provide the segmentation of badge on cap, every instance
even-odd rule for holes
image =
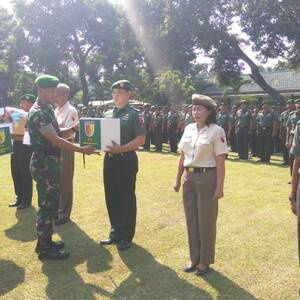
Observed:
[[[124,88],[124,82],[121,82],[120,84],[120,88]]]

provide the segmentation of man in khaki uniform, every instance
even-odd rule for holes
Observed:
[[[70,216],[72,208],[73,200],[73,187],[74,165],[74,152],[72,151],[62,150],[62,166],[61,187],[59,204],[58,211],[58,219],[55,223],[55,225],[61,225],[66,223],[70,220]],[[57,106],[55,110],[55,116],[58,122],[60,128],[70,128],[76,125],[78,121],[78,114],[74,106],[70,105],[69,98],[70,88],[64,84],[59,84],[56,89],[55,101]],[[66,138],[69,142],[73,143],[75,138],[75,132]]]

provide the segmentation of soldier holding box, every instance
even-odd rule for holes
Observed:
[[[135,191],[136,177],[138,170],[138,159],[135,150],[144,145],[146,132],[143,118],[139,116],[139,112],[128,104],[129,100],[132,94],[133,86],[128,80],[122,80],[112,84],[112,94],[115,104],[115,109],[108,111],[105,115],[106,118],[119,118],[121,126],[121,144],[118,145],[114,142],[105,155],[104,164],[104,182],[106,203],[111,226],[111,230],[108,239],[100,241],[101,245],[117,244],[118,250],[125,250],[131,247],[133,238],[135,233],[136,219],[136,198]]]

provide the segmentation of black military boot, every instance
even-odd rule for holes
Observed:
[[[61,260],[66,259],[70,256],[70,252],[69,252],[64,249],[62,249],[58,250],[57,247],[53,247],[52,244],[53,246],[51,239],[45,239],[39,238],[39,254],[38,258],[41,260],[48,260],[46,259],[55,260]]]
[[[55,242],[51,240],[53,239],[51,238],[50,237],[50,242],[52,247],[58,249],[56,250],[60,250],[64,248],[65,247],[65,243],[62,241]],[[36,246],[35,251],[37,254],[40,252],[40,240],[38,239]]]

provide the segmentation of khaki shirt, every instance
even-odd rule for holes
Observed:
[[[71,105],[68,100],[63,107],[57,107],[55,110],[55,116],[59,125],[60,128],[70,128],[74,126],[75,126],[78,121],[78,115],[77,111],[74,106]],[[73,134],[69,137],[67,138],[75,138],[76,133],[71,133]]]
[[[216,156],[228,153],[228,147],[225,134],[224,129],[217,125],[213,124],[206,126],[199,131],[198,132],[197,124],[193,123],[186,127],[180,142],[179,145],[179,149],[185,154],[184,167],[216,167]]]

